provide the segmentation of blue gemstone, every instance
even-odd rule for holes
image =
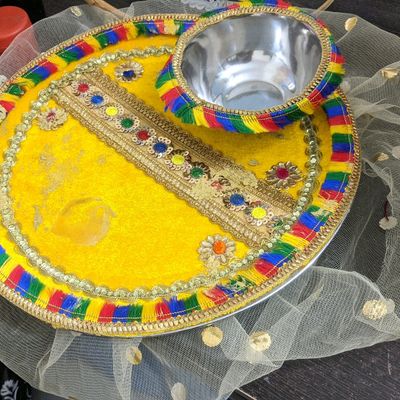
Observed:
[[[244,204],[245,204],[245,200],[243,196],[239,194],[235,193],[237,194],[232,194],[229,199],[231,204],[235,206],[240,206]]]
[[[162,153],[166,152],[167,148],[168,148],[167,144],[166,144],[162,142],[158,142],[153,145],[153,150],[157,153]]]
[[[136,75],[134,71],[135,70],[126,70],[124,71],[123,72],[123,77],[129,79],[131,79],[135,77]]]
[[[102,104],[104,100],[103,96],[99,95],[95,95],[91,97],[91,103],[97,105]]]

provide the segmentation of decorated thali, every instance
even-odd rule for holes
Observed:
[[[143,336],[172,332],[208,323],[246,308],[266,298],[294,278],[310,264],[330,241],[346,215],[357,188],[360,169],[359,143],[350,108],[343,93],[338,89],[343,61],[323,24],[315,21],[315,29],[328,37],[321,48],[321,59],[326,61],[316,66],[316,79],[307,88],[305,97],[297,95],[282,108],[272,106],[270,112],[227,112],[187,96],[176,76],[175,46],[179,37],[187,42],[195,25],[205,18],[219,19],[219,12],[201,17],[184,15],[149,15],[107,25],[74,38],[43,54],[3,85],[0,100],[1,129],[0,145],[5,153],[1,172],[0,293],[22,309],[53,326],[106,336]],[[269,2],[267,11],[282,17],[302,12],[281,2]],[[250,5],[246,12],[265,12]],[[303,23],[313,25],[307,16],[300,16]]]

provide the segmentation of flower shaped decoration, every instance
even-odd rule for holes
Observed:
[[[140,122],[138,118],[133,115],[129,115],[123,114],[116,123],[117,128],[122,131],[128,133],[133,131],[139,127]]]
[[[236,246],[234,242],[228,238],[220,235],[216,235],[214,236],[208,236],[206,240],[202,241],[198,251],[200,258],[205,264],[209,268],[218,268],[220,265],[225,264],[233,257],[236,249]]]
[[[102,108],[102,111],[105,119],[108,120],[113,120],[119,117],[123,114],[123,109],[119,104],[111,103],[107,103],[109,104],[105,104]]]
[[[210,172],[210,168],[205,164],[201,162],[193,162],[188,170],[183,173],[184,178],[188,180],[193,183],[205,177],[209,179],[211,176]]]
[[[248,207],[245,210],[247,217],[248,222],[253,225],[259,226],[263,225],[268,224],[270,220],[275,216],[268,205],[259,201],[255,201],[250,203]]]
[[[133,142],[139,145],[149,145],[153,143],[154,143],[156,135],[155,130],[150,128],[142,128],[133,133]]]
[[[379,223],[380,228],[384,230],[388,230],[392,229],[396,227],[398,223],[397,218],[393,216],[387,216],[389,217],[385,217],[380,220]]]
[[[289,161],[285,162],[280,162],[277,164],[272,166],[271,169],[266,172],[266,179],[269,184],[279,189],[284,189],[292,186],[296,184],[301,178],[301,171],[296,165]]]
[[[54,130],[62,125],[66,122],[68,114],[64,109],[58,108],[48,108],[38,114],[38,123],[40,128],[47,131]]]
[[[109,102],[109,98],[105,95],[103,93],[97,92],[91,92],[87,94],[86,98],[87,103],[90,107],[95,108],[102,107]]]
[[[115,68],[115,75],[118,79],[122,81],[129,82],[134,81],[138,79],[143,75],[144,69],[142,65],[140,63],[136,62],[128,62],[130,63],[125,63],[116,67]]]
[[[239,190],[235,189],[234,190],[227,192],[223,199],[223,202],[226,207],[232,210],[237,211],[241,211],[245,210],[248,206],[248,202],[247,202],[245,197]]]
[[[161,158],[166,156],[172,152],[173,151],[173,147],[171,145],[171,140],[167,138],[161,137],[155,138],[153,143],[149,148],[150,153],[154,155],[158,158]]]
[[[191,156],[190,158],[189,152],[185,150],[181,150],[177,149],[178,150],[173,150],[168,156],[165,161],[168,166],[172,169],[175,170],[187,170],[190,166]]]
[[[73,92],[76,96],[80,96],[82,97],[87,96],[90,92],[91,85],[88,82],[84,81],[76,81],[72,83],[71,87]]]

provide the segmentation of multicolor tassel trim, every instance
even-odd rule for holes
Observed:
[[[317,107],[334,92],[341,82],[344,74],[344,59],[334,41],[333,36],[322,21],[316,20],[317,25],[321,28],[329,43],[329,55],[325,73],[313,90],[299,101],[279,111],[271,111],[267,110],[255,112],[239,113],[231,111],[217,111],[213,105],[204,101],[196,99],[187,93],[174,70],[173,63],[176,55],[172,55],[161,72],[156,82],[156,87],[167,108],[185,123],[198,125],[210,128],[221,128],[227,131],[249,134],[265,132],[274,132],[303,117],[312,114]],[[252,0],[239,2],[229,7],[211,11],[204,14],[200,17],[200,21],[226,11],[260,5],[286,9],[303,15],[303,11],[282,0]]]
[[[116,44],[122,41],[131,40],[142,35],[180,35],[194,25],[194,20],[183,20],[166,18],[155,20],[128,21],[102,31],[87,37],[49,56],[9,84],[4,93],[0,94],[0,106],[4,109],[7,114],[15,107],[16,101],[24,95],[26,91],[43,81],[59,70],[62,70],[66,65],[79,60],[89,55],[94,52]]]
[[[262,253],[249,269],[241,271],[235,277],[208,289],[200,289],[192,294],[186,294],[150,301],[138,301],[132,304],[106,301],[100,298],[82,298],[48,287],[21,266],[13,264],[4,249],[0,246],[0,282],[42,308],[57,314],[92,322],[129,324],[135,322],[152,322],[189,314],[194,311],[205,310],[224,303],[234,296],[242,294],[255,285],[259,285],[277,275],[283,266],[312,242],[333,214],[345,195],[350,175],[353,171],[354,149],[352,120],[348,114],[347,108],[340,96],[336,94],[323,104],[323,108],[328,118],[332,140],[332,155],[319,194],[288,232],[284,233],[268,252]]]

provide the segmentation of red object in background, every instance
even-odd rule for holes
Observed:
[[[4,6],[0,8],[0,55],[7,48],[12,41],[18,34],[32,25],[28,15],[23,9],[18,7],[12,6]]]

